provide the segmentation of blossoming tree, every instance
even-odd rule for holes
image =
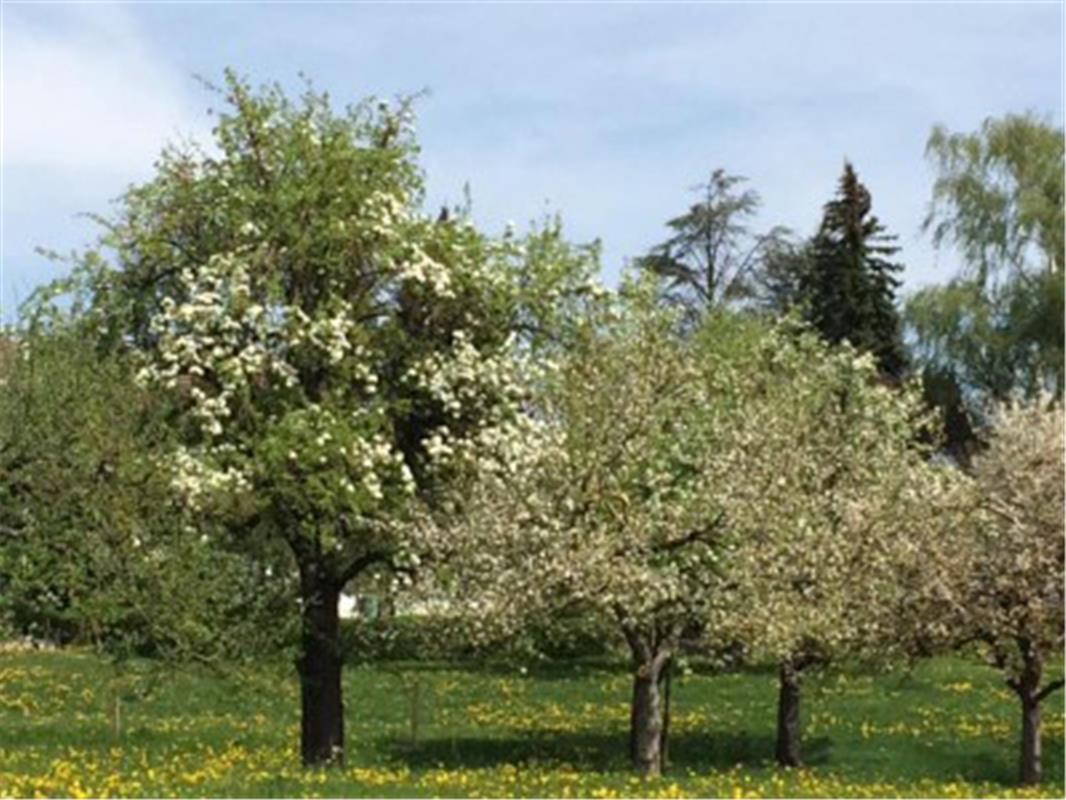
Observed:
[[[1064,639],[1064,519],[1063,408],[1045,396],[1027,404],[1001,407],[995,415],[989,447],[974,460],[977,513],[971,524],[959,530],[944,555],[949,575],[954,578],[957,635],[982,642],[990,661],[1004,672],[1008,687],[1017,695],[1022,711],[1020,766],[1020,781],[1029,785],[1041,781],[1041,701],[1063,686],[1062,678],[1046,679],[1047,662],[1062,651]]]
[[[944,513],[963,478],[953,467],[931,463],[917,436],[926,424],[917,393],[883,386],[872,360],[849,349],[832,350],[808,334],[784,335],[779,332],[749,357],[743,416],[736,419],[742,444],[744,480],[732,489],[730,519],[736,536],[728,557],[728,585],[716,595],[706,632],[712,640],[742,643],[747,659],[779,664],[779,694],[775,758],[782,766],[800,765],[800,685],[805,671],[839,656],[879,657],[897,648],[899,607],[908,601],[908,586],[924,553],[936,542],[947,519]]]
[[[294,102],[275,86],[258,92],[230,73],[221,93],[226,106],[215,129],[215,151],[171,147],[158,162],[156,179],[129,192],[104,241],[116,264],[92,253],[81,261],[92,287],[89,316],[102,345],[131,350],[141,358],[140,381],[169,395],[181,443],[163,459],[188,506],[227,524],[248,542],[283,541],[298,572],[302,634],[298,663],[302,700],[301,751],[305,764],[335,763],[343,759],[344,735],[338,608],[340,591],[368,568],[411,568],[417,559],[415,512],[431,504],[452,471],[476,461],[482,449],[501,455],[524,390],[516,378],[517,266],[552,261],[526,254],[512,236],[490,242],[463,219],[431,219],[420,212],[421,186],[407,105],[367,102],[337,115],[326,96],[310,90]],[[553,301],[548,281],[531,280],[541,305]],[[538,245],[550,251],[551,231],[544,231]]]
[[[663,693],[666,668],[677,653],[684,627],[705,615],[708,598],[718,584],[717,559],[726,535],[725,510],[735,452],[727,424],[732,370],[723,358],[720,370],[703,369],[684,340],[676,336],[677,315],[657,306],[655,285],[629,283],[615,300],[590,311],[584,326],[553,369],[544,374],[522,446],[523,457],[504,469],[482,472],[464,492],[439,537],[457,553],[449,572],[453,596],[462,596],[485,635],[499,635],[519,629],[532,618],[542,619],[569,609],[587,614],[618,631],[627,643],[632,660],[631,755],[635,770],[650,775],[662,771],[666,700]]]

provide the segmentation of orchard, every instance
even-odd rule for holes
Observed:
[[[675,236],[607,286],[597,246],[569,242],[558,217],[496,234],[479,229],[466,208],[427,209],[411,100],[365,100],[342,110],[310,85],[297,97],[229,73],[219,88],[211,142],[167,146],[149,178],[122,196],[96,245],[69,258],[68,276],[34,293],[0,345],[0,624],[9,643],[0,659],[0,795],[888,796],[1057,795],[1062,794],[1063,428],[1061,364],[1046,358],[1046,341],[1010,345],[992,385],[969,378],[979,370],[934,288],[895,309],[895,247],[871,211],[871,196],[850,163],[812,241],[749,237],[746,220],[758,203],[735,176],[716,171],[703,201],[671,223]],[[929,140],[943,171],[929,225],[985,260],[1012,243],[980,243],[971,197],[958,188],[967,150],[940,130]],[[1062,291],[1061,236],[1039,238],[1038,281],[1012,283],[1013,291]],[[956,386],[953,406],[934,390]],[[1063,226],[1060,191],[1052,223]]]

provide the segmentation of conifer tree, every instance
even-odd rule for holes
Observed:
[[[709,310],[750,300],[760,294],[761,287],[753,283],[764,270],[762,263],[789,246],[789,230],[778,225],[763,233],[753,232],[750,222],[757,214],[762,201],[756,191],[741,187],[747,179],[719,168],[713,171],[707,182],[694,188],[701,196],[685,213],[668,221],[672,236],[635,261],[640,269],[664,279],[664,300],[683,309],[685,321],[693,325]]]
[[[801,278],[800,295],[805,304],[807,318],[829,343],[836,344],[846,340],[859,349],[873,353],[882,374],[896,378],[901,376],[907,365],[901,337],[899,316],[895,306],[895,291],[901,283],[896,276],[903,266],[891,260],[901,249],[894,244],[896,237],[886,233],[883,225],[871,212],[872,202],[870,193],[860,181],[852,165],[846,161],[836,197],[825,205],[822,223],[812,243],[813,254],[811,267]]]

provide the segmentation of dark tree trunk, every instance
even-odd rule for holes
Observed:
[[[301,744],[302,761],[305,766],[327,766],[344,764],[344,715],[341,680],[342,668],[339,617],[339,588],[335,583],[318,575],[314,569],[305,570],[301,580],[303,629],[301,656],[298,662],[302,701]]]
[[[660,689],[662,700],[662,714],[663,718],[660,749],[660,759],[662,770],[665,771],[669,765],[669,738],[671,714],[671,700],[673,659],[669,658],[665,663],[660,674]]]
[[[1020,764],[1020,782],[1024,785],[1034,785],[1040,783],[1042,776],[1041,753],[1041,735],[1040,684],[1042,676],[1042,664],[1027,642],[1019,642],[1023,658],[1023,672],[1013,684],[1021,704],[1022,718]]]
[[[790,661],[786,660],[781,663],[779,671],[779,692],[775,757],[778,764],[785,767],[801,767],[800,750],[801,734],[800,717],[801,682],[800,670]]]
[[[634,683],[630,738],[632,762],[635,770],[644,776],[659,776],[662,771],[663,708],[658,670],[656,662],[652,660],[639,665],[634,676]]]
[[[1022,784],[1031,785],[1039,784],[1042,778],[1041,759],[1041,713],[1039,701],[1029,701],[1022,699],[1022,720],[1020,780]]]
[[[670,628],[642,631],[629,621],[622,610],[616,611],[631,652],[634,678],[630,723],[629,754],[634,770],[645,776],[661,776],[664,766],[664,750],[668,723],[669,679],[664,674],[664,670],[671,660],[676,649],[679,632]]]

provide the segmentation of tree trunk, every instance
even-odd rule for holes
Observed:
[[[1022,712],[1020,767],[1020,782],[1024,785],[1035,785],[1040,783],[1042,776],[1041,753],[1041,735],[1040,684],[1042,676],[1042,663],[1027,643],[1020,642],[1023,658],[1023,669],[1018,681],[1014,685],[1020,700]]]
[[[341,680],[342,666],[339,617],[339,588],[327,580],[319,578],[310,569],[302,577],[302,650],[298,665],[302,700],[301,745],[302,761],[305,766],[327,766],[344,764],[344,718]]]
[[[660,688],[662,700],[662,714],[663,718],[660,749],[660,757],[661,767],[664,772],[669,767],[669,737],[671,714],[671,698],[673,663],[673,659],[669,658],[665,663],[660,674]]]
[[[663,630],[643,631],[633,625],[620,609],[616,611],[631,652],[634,678],[631,712],[629,746],[631,763],[637,772],[647,777],[661,775],[664,767],[664,750],[668,715],[669,683],[664,684],[664,669],[670,662],[676,649],[679,632],[670,628]]]
[[[1039,701],[1027,701],[1023,699],[1022,704],[1022,719],[1020,780],[1022,784],[1031,785],[1039,784],[1042,778],[1041,761],[1041,713]]]
[[[775,757],[778,764],[785,767],[801,767],[800,750],[801,731],[800,726],[800,701],[801,695],[800,672],[791,661],[786,660],[781,663],[779,673],[779,692]]]
[[[632,705],[630,738],[632,763],[635,770],[645,776],[659,776],[662,771],[663,710],[657,664],[652,660],[640,665],[635,673]]]

